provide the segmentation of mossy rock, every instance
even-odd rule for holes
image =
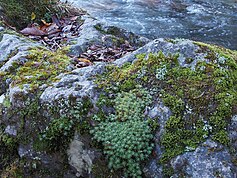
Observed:
[[[11,79],[12,83],[11,87],[15,86],[19,86],[21,89],[25,85],[29,85],[31,90],[35,91],[34,90],[38,89],[38,87],[44,84],[51,84],[56,81],[58,81],[56,77],[60,74],[64,72],[68,72],[67,67],[70,63],[70,59],[67,55],[67,48],[62,49],[55,52],[52,52],[45,48],[41,47],[37,47],[29,50],[29,54],[26,57],[27,60],[23,65],[21,61],[16,61],[12,64],[11,69],[11,70],[3,72],[0,75],[0,79],[4,81],[4,80]]]
[[[177,53],[160,52],[155,54],[138,54],[132,63],[126,63],[119,67],[115,65],[107,66],[104,75],[98,77],[96,82],[99,88],[111,95],[131,91],[135,91],[140,87],[151,93],[153,101],[160,100],[172,110],[172,115],[166,123],[164,132],[159,143],[164,151],[159,162],[164,165],[170,170],[169,161],[176,156],[189,151],[193,151],[202,143],[209,138],[230,149],[231,145],[228,133],[228,127],[232,116],[237,114],[237,56],[237,52],[216,46],[197,42],[187,42],[184,40],[172,45],[179,45],[190,44],[195,50],[196,55],[204,56],[192,59],[187,55],[186,59],[182,60],[184,55],[181,51]],[[158,45],[164,42],[157,40]],[[131,60],[132,57],[125,57],[125,59]]]

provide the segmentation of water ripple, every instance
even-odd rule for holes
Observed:
[[[151,38],[163,37],[176,38],[174,37],[183,38],[188,38],[200,41],[218,44],[233,49],[237,49],[237,4],[236,0],[67,0],[78,6],[85,9],[94,16],[109,23],[132,31],[138,34],[144,35]]]

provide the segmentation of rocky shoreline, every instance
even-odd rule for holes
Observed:
[[[152,41],[115,27],[109,26],[85,14],[83,24],[80,28],[80,36],[68,40],[68,46],[55,52],[50,51],[41,44],[9,30],[4,27],[0,27],[0,136],[0,177],[124,177],[176,177],[236,177],[237,167],[236,163],[237,137],[237,107],[236,102],[237,52],[211,45],[184,39],[157,39]],[[108,48],[119,47],[126,43],[135,47],[133,52],[129,51],[110,62],[93,61],[93,65],[87,67],[79,68],[74,64],[75,59],[69,56],[78,57],[84,53],[91,54],[90,47],[94,45],[104,46]],[[143,146],[139,148],[138,143]],[[128,137],[123,137],[123,133]]]

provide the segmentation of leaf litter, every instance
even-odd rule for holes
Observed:
[[[47,22],[42,19],[40,24],[34,23],[29,24],[28,26],[20,31],[21,34],[27,36],[31,39],[38,41],[44,45],[51,50],[54,51],[64,46],[68,45],[68,41],[73,38],[80,36],[80,31],[84,21],[81,18],[82,15],[85,15],[85,12],[80,14],[72,15],[65,17],[60,18],[55,14],[51,16],[51,23]],[[126,54],[137,49],[131,45],[130,45],[128,41],[124,41],[124,43],[119,45],[114,44],[109,46],[105,44],[93,44],[88,47],[86,51],[78,56],[68,56],[72,58],[72,60],[75,68],[79,68],[88,66],[93,65],[94,62],[111,62],[116,60],[120,58]],[[33,21],[36,15],[32,12],[32,19]]]

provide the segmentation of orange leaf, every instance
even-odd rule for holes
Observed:
[[[79,58],[77,59],[81,62],[88,63],[92,64],[93,63],[89,60],[84,58]]]
[[[51,25],[53,23],[48,23],[44,20],[42,18],[41,22],[46,26],[47,26],[47,27]]]

